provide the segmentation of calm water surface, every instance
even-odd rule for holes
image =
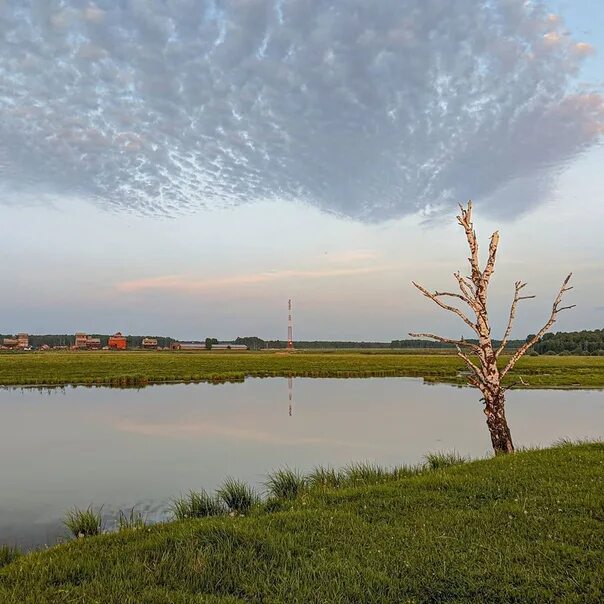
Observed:
[[[165,518],[170,499],[191,488],[214,488],[228,474],[260,486],[271,469],[287,465],[306,471],[319,464],[341,467],[353,461],[369,460],[384,465],[419,462],[427,451],[454,449],[465,455],[483,456],[491,447],[476,391],[443,385],[424,385],[421,380],[402,378],[344,379],[293,379],[291,410],[287,379],[249,379],[243,383],[154,386],[139,390],[69,388],[42,392],[35,390],[0,390],[0,542],[29,546],[54,543],[65,534],[61,521],[67,508],[104,505],[103,514],[112,519],[118,510],[136,506],[152,520]],[[547,445],[562,437],[602,437],[604,432],[604,393],[596,391],[513,391],[508,394],[508,415],[516,445]]]

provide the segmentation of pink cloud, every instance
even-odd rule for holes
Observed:
[[[146,278],[121,282],[115,286],[118,291],[126,293],[135,293],[140,291],[157,290],[165,290],[185,292],[195,292],[258,284],[290,279],[319,279],[350,276],[382,272],[387,271],[388,267],[360,267],[358,268],[336,268],[297,270],[277,270],[205,279],[182,275],[170,275]]]

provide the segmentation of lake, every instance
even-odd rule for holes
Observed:
[[[202,384],[151,386],[140,390],[99,388],[33,389],[0,389],[0,542],[28,547],[55,543],[66,534],[61,522],[67,508],[103,505],[103,513],[108,519],[134,506],[154,521],[164,519],[171,499],[190,489],[214,489],[228,474],[261,487],[267,472],[284,465],[306,471],[319,464],[340,467],[355,461],[370,461],[384,465],[419,463],[426,452],[452,449],[475,458],[490,453],[490,442],[477,392],[467,388],[424,384],[422,380],[409,378],[329,379],[295,378],[290,385],[284,377],[217,385]],[[561,438],[602,438],[604,430],[604,394],[599,391],[516,390],[508,393],[507,414],[516,446],[548,445]]]

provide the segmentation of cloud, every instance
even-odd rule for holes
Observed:
[[[439,0],[348,0],[96,0],[4,0],[0,5],[0,194],[5,203],[18,203],[26,194],[79,195],[112,209],[170,216],[202,207],[222,207],[268,199],[303,201],[335,214],[374,222],[418,212],[430,215],[470,196],[482,200],[488,210],[515,215],[540,202],[555,173],[601,138],[604,120],[604,101],[598,93],[572,88],[582,60],[594,49],[565,35],[560,17],[547,14],[539,4],[515,0],[456,0],[454,8]],[[514,189],[514,198],[501,198],[505,187]]]
[[[195,292],[247,286],[290,279],[319,279],[368,274],[389,270],[385,267],[362,267],[358,268],[334,268],[302,270],[278,270],[214,278],[204,279],[181,275],[173,275],[154,277],[120,282],[115,286],[118,291],[126,293],[134,293],[153,290],[168,290],[174,292]]]

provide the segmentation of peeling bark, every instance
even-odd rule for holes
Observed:
[[[460,215],[456,217],[465,232],[470,252],[469,260],[472,275],[465,277],[458,272],[454,274],[461,293],[430,291],[415,282],[412,283],[421,293],[442,308],[457,315],[477,335],[478,345],[463,339],[456,340],[427,333],[421,334],[409,333],[413,337],[426,337],[440,342],[455,344],[459,358],[463,359],[470,372],[468,378],[469,384],[479,389],[483,395],[484,411],[495,454],[513,453],[514,448],[510,430],[505,415],[505,389],[501,383],[505,375],[514,367],[517,362],[555,323],[558,313],[575,306],[560,306],[564,294],[573,288],[568,286],[572,273],[567,276],[553,304],[550,318],[534,337],[522,345],[510,358],[501,371],[497,362],[508,341],[513,327],[518,303],[522,300],[531,299],[536,296],[521,296],[521,291],[527,284],[516,281],[514,298],[511,305],[507,327],[499,347],[494,350],[487,306],[489,281],[494,272],[500,233],[495,232],[490,239],[487,263],[484,269],[480,267],[478,242],[472,221],[472,204],[470,200],[465,208],[460,205]],[[472,311],[473,317],[468,316],[462,309],[442,302],[443,297],[459,299]],[[476,362],[469,356],[473,354],[477,357]]]

